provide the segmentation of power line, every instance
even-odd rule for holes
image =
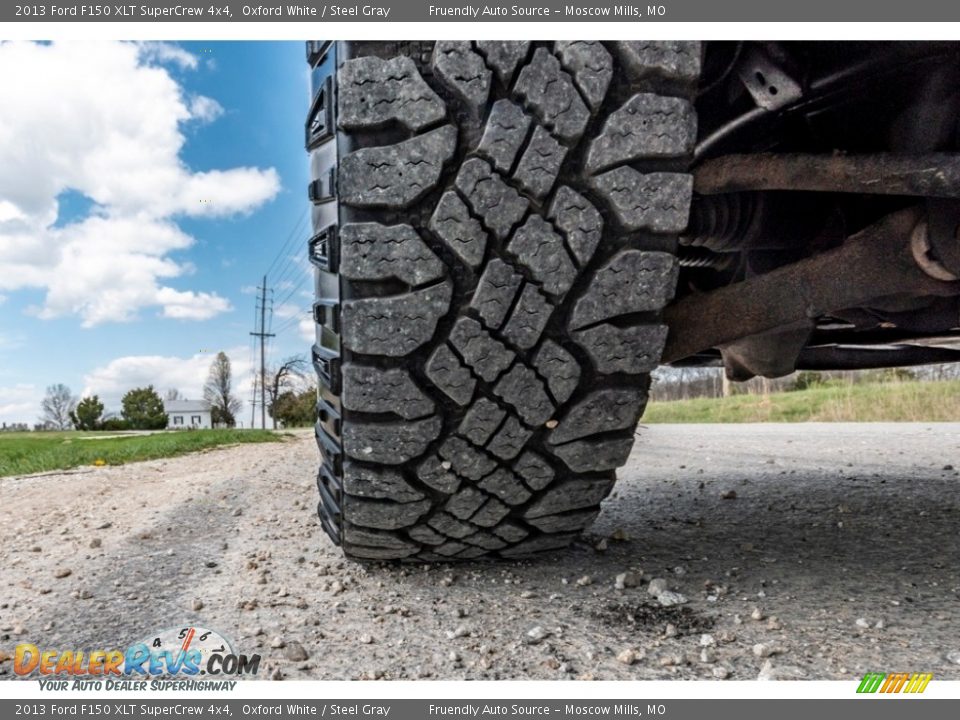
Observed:
[[[276,335],[266,331],[267,291],[268,293],[266,273],[263,277],[263,284],[257,289],[261,291],[260,306],[259,329],[255,324],[255,330],[249,334],[260,340],[260,376],[259,380],[261,405],[261,420],[262,428],[266,429],[266,390],[265,385],[266,339]],[[272,308],[271,310],[271,324],[272,322]]]
[[[302,227],[307,216],[308,209],[304,209],[298,221],[291,231],[266,271],[266,275],[270,275],[279,260],[284,256],[288,261],[290,256],[284,254],[290,249],[290,245],[295,239],[299,237],[302,231]]]

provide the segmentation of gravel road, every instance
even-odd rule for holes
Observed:
[[[315,446],[307,433],[282,444],[245,445],[174,459],[37,477],[0,479],[3,584],[0,624],[0,676],[13,678],[9,654],[18,641],[53,647],[124,647],[154,631],[187,623],[218,629],[242,652],[263,654],[260,678],[291,679],[631,679],[850,679],[869,671],[927,671],[944,680],[960,677],[960,424],[806,424],[641,427],[634,452],[595,527],[571,551],[533,561],[422,566],[357,565],[341,560],[315,520]]]

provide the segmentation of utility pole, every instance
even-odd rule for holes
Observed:
[[[265,420],[266,410],[265,399],[266,389],[264,380],[265,376],[265,342],[267,337],[275,337],[275,334],[265,332],[266,328],[266,299],[267,287],[266,282],[267,278],[264,274],[261,289],[259,331],[250,333],[252,336],[259,337],[260,341],[260,373],[259,380],[261,395],[261,417],[262,429],[266,427]],[[251,427],[254,425],[252,419]]]

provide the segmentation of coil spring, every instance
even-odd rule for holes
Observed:
[[[687,232],[680,239],[681,245],[697,248],[702,248],[719,253],[737,252],[748,245],[755,227],[761,204],[761,197],[754,193],[729,193],[727,194],[696,196],[691,208],[691,214]]]

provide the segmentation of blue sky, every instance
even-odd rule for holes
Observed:
[[[284,330],[270,348],[274,359],[308,351],[309,324],[297,322],[310,303],[309,272],[305,264],[307,158],[303,148],[303,125],[310,97],[302,43],[210,42],[127,44],[99,42],[85,45],[0,44],[0,77],[10,78],[14,66],[20,79],[4,93],[15,100],[0,107],[0,422],[35,422],[45,386],[65,382],[77,395],[98,393],[114,411],[124,390],[149,381],[162,390],[175,386],[189,397],[198,397],[209,361],[219,349],[229,352],[242,389],[248,387],[255,286],[269,266],[277,309],[272,326]],[[296,229],[289,253],[277,256],[283,244]]]

